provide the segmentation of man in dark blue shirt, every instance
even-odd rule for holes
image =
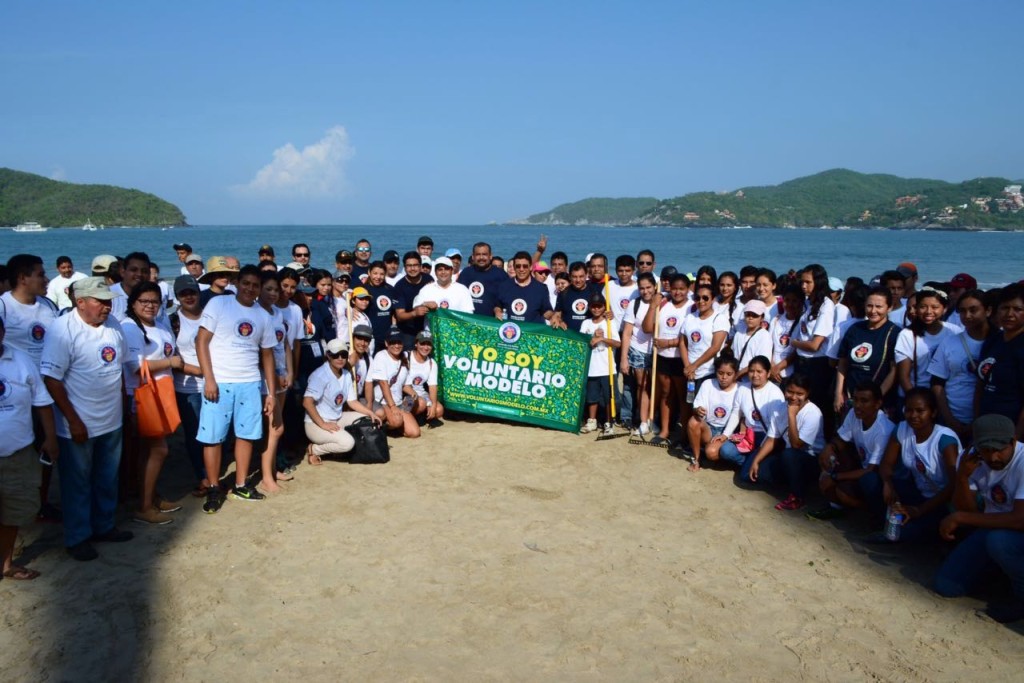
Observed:
[[[386,337],[393,323],[394,317],[395,302],[394,289],[385,282],[385,267],[382,261],[373,261],[369,266],[366,281],[363,285],[372,297],[370,306],[366,312],[374,332],[375,348],[380,349],[385,348]]]
[[[409,352],[414,348],[416,336],[424,330],[425,315],[418,315],[412,304],[417,295],[424,286],[433,281],[432,276],[423,274],[421,270],[422,264],[422,257],[417,251],[408,251],[403,258],[403,264],[406,274],[393,285],[395,301],[395,316],[397,320],[397,325],[402,335],[404,349]]]
[[[579,332],[583,322],[589,318],[588,298],[592,293],[585,264],[581,262],[574,262],[569,266],[570,286],[558,295],[555,306],[556,318],[552,321],[552,326]]]
[[[510,280],[503,270],[492,265],[491,245],[483,242],[477,242],[473,248],[471,267],[463,269],[459,275],[458,282],[469,289],[473,301],[475,314],[480,315],[492,316],[497,303],[499,288]]]
[[[506,281],[499,291],[497,304],[494,308],[493,314],[499,319],[505,319],[515,322],[543,323],[554,316],[547,287],[533,278],[531,272],[533,263],[530,254],[524,251],[519,251],[513,257],[514,278]]]

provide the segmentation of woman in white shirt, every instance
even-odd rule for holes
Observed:
[[[121,324],[127,348],[124,379],[126,392],[131,398],[139,386],[142,361],[146,359],[153,380],[171,376],[172,370],[182,370],[184,366],[182,358],[176,354],[175,338],[171,330],[157,324],[156,320],[163,306],[163,295],[157,283],[145,282],[135,287],[128,299],[126,309],[127,316]],[[139,436],[139,452],[142,465],[140,499],[135,516],[136,521],[159,525],[170,524],[174,519],[166,513],[181,510],[181,505],[160,500],[155,493],[155,486],[168,452],[166,437],[143,437]],[[133,402],[132,419],[136,419]]]
[[[749,385],[739,385],[728,420],[722,434],[714,438],[709,447],[719,446],[719,459],[740,467],[736,481],[741,484],[749,481],[749,469],[759,446],[763,443],[773,425],[785,419],[785,399],[779,387],[769,381],[770,361],[764,356],[753,358],[748,366]],[[748,431],[752,431],[753,441],[749,450],[741,451],[734,432],[742,421],[746,425],[739,436]]]
[[[678,273],[671,276],[669,287],[670,300],[664,303],[660,291],[654,294],[642,327],[645,333],[654,335],[654,344],[657,355],[656,382],[660,431],[650,442],[659,445],[667,443],[674,410],[685,398],[684,367],[680,352],[680,333],[689,305],[689,281],[686,276]]]
[[[826,433],[832,433],[831,424],[834,420],[832,381],[834,375],[827,356],[828,343],[833,331],[835,320],[835,305],[829,296],[830,288],[826,270],[820,264],[810,264],[800,274],[800,285],[808,302],[797,328],[797,336],[789,341],[796,350],[797,368],[811,380],[810,399],[822,412],[826,421]]]
[[[773,352],[772,336],[765,321],[765,304],[759,300],[755,299],[746,303],[742,309],[743,321],[736,329],[731,349],[738,362],[738,380],[745,377],[747,368],[751,359],[758,356],[771,357]]]
[[[641,273],[638,277],[637,282],[639,298],[629,303],[624,314],[619,366],[627,386],[623,389],[633,391],[639,395],[639,400],[634,400],[633,405],[639,407],[638,422],[634,435],[646,435],[650,430],[649,416],[651,416],[649,376],[651,367],[653,344],[653,334],[643,331],[643,323],[659,284],[652,273]],[[623,418],[632,419],[628,415]]]
[[[730,355],[723,355],[715,361],[715,378],[702,384],[696,395],[693,407],[693,414],[687,425],[688,436],[693,459],[688,469],[693,472],[700,471],[701,448],[705,446],[705,454],[710,461],[718,461],[721,442],[713,442],[714,438],[722,434],[734,406],[737,387],[737,360]]]
[[[267,493],[276,493],[283,490],[277,482],[291,480],[291,476],[278,473],[276,459],[279,442],[284,432],[283,417],[286,393],[292,381],[293,373],[293,361],[292,350],[285,318],[285,310],[275,306],[280,296],[280,274],[275,271],[263,271],[261,275],[261,291],[257,302],[271,319],[277,345],[272,348],[276,377],[263,377],[265,391],[275,391],[276,398],[273,415],[267,421],[266,444],[261,456],[261,466],[262,480],[260,486]]]
[[[989,321],[992,309],[985,304],[982,291],[976,289],[965,292],[958,301],[956,309],[964,331],[958,334],[945,337],[940,343],[929,364],[928,371],[931,377],[931,389],[937,396],[940,415],[944,424],[955,431],[963,441],[971,441],[971,425],[974,419],[974,396],[978,379],[978,369],[982,345],[990,336],[992,329]]]
[[[901,331],[897,338],[894,355],[896,360],[897,380],[900,390],[900,395],[905,395],[911,388],[918,387],[928,388],[931,384],[931,374],[929,367],[933,356],[944,338],[955,335],[958,331],[954,326],[942,320],[947,296],[944,292],[924,287],[916,296],[915,311],[916,315],[909,327]]]
[[[714,307],[714,289],[711,285],[703,284],[697,287],[695,293],[695,311],[688,314],[684,320],[679,337],[686,381],[695,383],[694,392],[706,380],[714,375],[714,360],[725,343],[730,326],[727,316],[716,311]],[[691,412],[691,404],[684,399],[680,418],[681,424],[688,424]]]

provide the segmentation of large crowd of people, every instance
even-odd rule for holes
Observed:
[[[989,610],[1001,622],[1024,617],[1024,283],[982,292],[967,272],[943,282],[920,282],[913,262],[841,282],[816,263],[783,274],[753,265],[720,273],[707,264],[690,274],[669,264],[659,269],[652,249],[614,257],[594,252],[574,261],[561,251],[547,255],[547,239],[504,260],[479,241],[465,260],[457,247],[439,253],[426,235],[408,252],[386,251],[379,261],[365,238],[333,255],[333,268],[313,267],[327,259],[299,242],[281,265],[271,244],[258,247],[255,260],[226,254],[203,259],[187,244],[175,244],[181,270],[164,279],[148,254],[97,255],[87,276],[61,255],[50,281],[42,257],[20,253],[7,260],[0,299],[0,419],[8,437],[0,452],[0,550],[5,578],[32,579],[39,573],[12,561],[18,528],[38,519],[62,522],[69,556],[86,562],[97,557],[96,543],[128,541],[133,535],[114,524],[118,501],[128,477],[138,523],[167,525],[182,505],[159,497],[156,485],[169,450],[167,436],[143,437],[136,427],[135,392],[146,383],[172,378],[185,451],[205,513],[218,513],[227,497],[258,502],[292,479],[297,460],[313,465],[351,451],[355,442],[345,427],[368,418],[393,437],[414,438],[445,423],[428,313],[439,308],[568,330],[590,337],[591,354],[580,433],[630,434],[629,442],[661,446],[689,462],[688,470],[733,470],[737,486],[776,490],[779,511],[803,510],[817,520],[856,512],[876,521],[881,531],[863,540],[873,543],[958,542],[940,569],[934,588],[944,596],[962,595],[997,569],[1009,577],[1016,597]],[[49,504],[50,476],[57,467],[61,507]],[[221,484],[225,452],[234,458],[233,482]],[[806,510],[812,496],[823,506]]]

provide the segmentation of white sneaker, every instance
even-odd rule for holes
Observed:
[[[638,433],[640,436],[644,436],[650,433],[651,429],[650,422],[644,421],[646,422],[642,422],[639,428]]]
[[[612,423],[606,422],[603,426],[603,435],[607,436],[614,434],[614,427]]]
[[[585,424],[580,430],[580,434],[584,434],[592,432],[597,431],[598,427],[597,424],[596,419],[588,419]]]

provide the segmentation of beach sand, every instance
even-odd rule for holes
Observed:
[[[627,680],[1013,680],[1024,670],[1021,633],[978,616],[979,599],[942,600],[926,588],[938,558],[910,550],[880,553],[847,539],[864,530],[809,521],[802,514],[773,511],[774,497],[733,487],[730,473],[706,470],[696,475],[660,449],[506,424],[455,420],[415,441],[393,440],[391,464],[360,467],[336,462],[300,467],[286,492],[258,504],[229,499],[220,513],[206,516],[189,490],[181,455],[174,455],[163,488],[186,496],[174,524],[153,529],[124,520],[137,536],[131,543],[99,546],[100,560],[78,564],[64,554],[58,527],[36,524],[23,531],[26,558],[44,575],[34,582],[0,581],[4,628],[0,634],[0,668],[3,680],[204,681],[227,680]]]

